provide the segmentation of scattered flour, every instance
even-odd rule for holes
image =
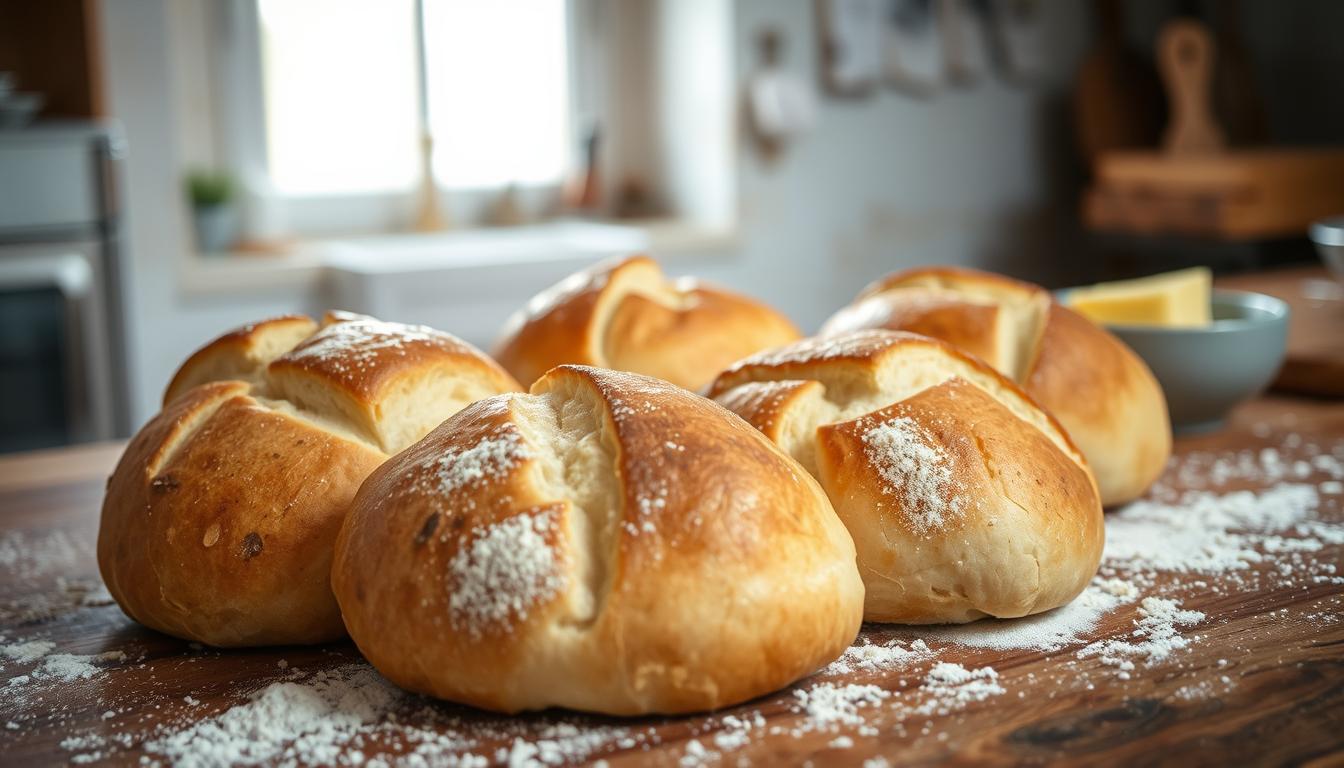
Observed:
[[[10,660],[22,663],[30,663],[44,657],[55,648],[55,643],[48,641],[36,640],[0,646],[0,654]]]
[[[67,573],[87,563],[92,551],[85,542],[73,540],[65,531],[59,529],[36,534],[32,534],[19,531],[8,531],[0,535],[0,570],[7,571],[7,577],[27,581],[49,575]]]
[[[1178,627],[1194,625],[1207,618],[1202,612],[1181,609],[1179,601],[1155,597],[1145,597],[1137,610],[1140,617],[1129,639],[1108,639],[1092,643],[1076,653],[1079,658],[1098,657],[1104,664],[1119,668],[1121,679],[1128,679],[1137,659],[1151,665],[1164,660],[1173,652],[1189,646],[1189,640],[1179,633]]]
[[[948,456],[925,429],[909,417],[897,417],[880,423],[866,431],[862,437],[866,454],[884,480],[883,493],[898,494],[902,514],[916,533],[922,534],[940,528],[962,513],[962,497],[953,492],[953,476]]]
[[[1320,498],[1316,487],[1309,484],[1283,484],[1261,492],[1237,491],[1222,495],[1203,491],[1186,493],[1176,504],[1141,500],[1107,516],[1105,561],[1113,567],[1181,572],[1214,573],[1243,569],[1266,559],[1260,550],[1266,535],[1289,530],[1309,539],[1314,534],[1329,535],[1344,528],[1313,520]]]
[[[108,662],[125,661],[126,655],[121,651],[111,651],[94,655],[52,654],[44,657],[41,665],[29,674],[33,680],[49,680],[65,682],[90,679],[101,671],[95,662]]]
[[[891,696],[890,692],[875,685],[821,683],[810,688],[794,690],[798,710],[806,714],[811,727],[824,729],[840,725],[855,726],[863,725],[865,721],[859,710],[879,704]]]
[[[1252,585],[1258,573],[1282,586],[1303,578],[1340,580],[1325,548],[1344,544],[1344,525],[1320,519],[1323,500],[1335,506],[1344,472],[1344,445],[1297,460],[1271,449],[1227,455],[1206,454],[1172,466],[1168,479],[1192,472],[1206,483],[1190,493],[1159,486],[1152,499],[1109,514],[1103,573],[1070,605],[1026,620],[980,622],[960,627],[914,628],[880,644],[864,637],[815,678],[793,693],[793,709],[803,720],[795,726],[770,725],[758,711],[709,715],[692,730],[680,761],[688,765],[722,761],[767,734],[826,732],[830,749],[850,749],[862,737],[951,713],[1007,693],[995,669],[940,662],[944,643],[990,650],[1030,649],[1049,653],[1076,646],[1065,657],[1065,674],[1091,687],[1081,660],[1096,660],[1122,680],[1144,667],[1163,663],[1200,638],[1181,631],[1206,620],[1205,614],[1182,607],[1183,590]],[[180,690],[164,708],[177,707],[138,732],[130,720],[137,706],[98,700],[104,718],[97,730],[71,734],[60,743],[76,764],[127,757],[120,752],[143,745],[150,762],[204,767],[264,763],[469,768],[493,764],[551,766],[596,759],[609,749],[633,751],[660,743],[655,725],[616,727],[595,719],[513,718],[474,714],[464,718],[395,689],[363,662],[311,674],[281,667],[278,680],[219,713]],[[526,513],[470,532],[449,567],[454,590],[453,619],[474,631],[508,622],[563,587],[560,554],[547,543],[555,520],[543,513]],[[118,652],[91,657],[62,653],[48,640],[30,639],[0,645],[0,661],[34,666],[10,681],[15,696],[39,683],[86,680],[104,671],[98,663],[125,658]],[[433,482],[450,489],[481,481],[519,459],[527,447],[501,434],[498,445],[477,444],[450,463],[434,465]],[[57,562],[69,556],[58,540],[36,547],[10,538],[0,542],[0,568],[39,573],[33,553],[39,548]],[[1236,685],[1225,659],[1211,675],[1195,678],[1169,694],[1177,701],[1200,701]],[[1131,627],[1097,636],[1102,617],[1123,610],[1134,617]],[[14,710],[4,728],[13,731],[27,727],[23,708]],[[1341,621],[1337,607],[1304,616],[1304,620]],[[872,674],[871,686],[827,676]],[[1275,482],[1270,488],[1250,493],[1237,484]],[[864,765],[885,768],[889,761],[876,757]],[[109,720],[122,730],[108,734]],[[931,719],[920,733],[930,735]]]
[[[415,485],[416,490],[447,496],[463,489],[475,487],[486,480],[503,478],[511,470],[522,462],[531,457],[531,451],[516,430],[510,427],[500,429],[493,435],[485,437],[469,448],[454,448],[441,455],[431,457],[422,463],[422,467],[430,471],[421,477]]]
[[[999,685],[997,671],[991,667],[968,669],[960,664],[939,662],[925,676],[922,690],[931,695],[912,712],[916,715],[943,715],[963,709],[970,704],[1003,694],[1006,690]]]
[[[922,628],[918,632],[924,639],[942,641],[964,646],[1002,650],[1025,649],[1049,651],[1084,642],[1083,636],[1095,628],[1101,618],[1124,604],[1134,602],[1138,597],[1139,591],[1132,583],[1119,579],[1098,578],[1069,604],[1052,611],[1018,619],[1004,620],[983,620],[964,625]]]
[[[185,728],[161,735],[145,744],[146,752],[161,755],[178,768],[202,768],[296,761],[335,764],[346,746],[366,727],[386,716],[402,694],[368,667],[360,666],[316,674],[311,681],[274,683],[253,695],[250,701]]]
[[[121,651],[112,651],[91,655],[78,655],[66,653],[52,653],[56,646],[54,642],[42,640],[30,640],[0,646],[0,656],[19,664],[37,664],[28,673],[10,677],[7,683],[9,690],[40,683],[67,682],[89,679],[101,671],[97,663],[125,661],[127,655]]]
[[[326,326],[284,355],[283,359],[303,365],[318,365],[343,373],[359,372],[370,369],[390,357],[401,358],[430,349],[446,351],[458,354],[472,354],[476,351],[449,334],[424,326],[380,321],[372,318],[359,318]]]
[[[454,627],[466,630],[477,636],[489,629],[509,629],[512,620],[525,618],[532,607],[556,594],[564,584],[560,555],[546,536],[555,524],[553,511],[521,513],[486,527],[474,529],[470,542],[462,545],[449,563],[449,613]]]
[[[909,643],[908,647],[896,641],[880,645],[874,644],[866,638],[862,638],[861,642],[848,648],[839,659],[827,666],[821,673],[825,675],[849,674],[857,671],[866,672],[887,671],[920,660],[931,658],[933,653],[923,639],[915,639]]]

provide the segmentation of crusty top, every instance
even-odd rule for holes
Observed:
[[[862,290],[857,298],[862,299],[881,294],[894,289],[908,287],[939,288],[972,296],[994,297],[998,301],[1027,302],[1047,292],[1039,286],[1002,275],[963,267],[941,266],[937,267],[918,267],[892,273],[872,282]]]
[[[882,328],[911,331],[939,338],[981,358],[1013,380],[1059,419],[1087,456],[1095,472],[1106,504],[1125,502],[1141,494],[1162,469],[1170,452],[1171,436],[1163,392],[1143,361],[1112,334],[1054,301],[1049,292],[1038,286],[989,273],[957,268],[920,268],[892,274],[868,286],[850,306],[842,309],[824,324],[821,335],[831,335],[863,328]]]
[[[1052,416],[999,372],[979,359],[967,355],[945,341],[908,332],[868,329],[832,336],[816,337],[746,357],[721,373],[709,389],[709,396],[723,402],[725,398],[742,405],[731,407],[736,413],[748,408],[759,415],[747,421],[772,423],[791,397],[796,397],[805,382],[822,383],[831,399],[854,400],[899,391],[909,394],[957,376],[991,393],[1024,420],[1036,426],[1065,453],[1083,465],[1087,464],[1067,433]],[[922,371],[912,360],[919,358],[932,362]],[[743,384],[758,382],[760,386],[737,391]]]
[[[127,613],[145,624],[182,637],[218,645],[323,642],[342,636],[342,623],[329,584],[333,543],[352,497],[369,472],[472,400],[517,388],[517,383],[484,355],[446,333],[335,312],[320,326],[306,317],[288,316],[247,325],[205,346],[182,366],[165,396],[166,405],[131,441],[109,483],[99,534],[99,562],[110,592]]]
[[[191,388],[207,381],[238,380],[253,383],[256,396],[285,401],[343,423],[347,429],[392,454],[420,437],[437,423],[425,423],[424,412],[443,413],[445,407],[455,410],[481,397],[522,388],[498,364],[469,344],[445,332],[423,326],[386,322],[353,313],[331,312],[321,326],[305,316],[285,316],[248,325],[228,333],[201,348],[182,365],[164,396],[169,403]],[[427,398],[448,398],[428,410],[415,404]]]
[[[645,255],[603,262],[570,277],[534,297],[507,322],[496,348],[496,358],[521,381],[530,382],[557,364],[574,363],[636,372],[661,378],[690,389],[701,387],[730,362],[754,351],[797,339],[800,333],[783,315],[749,298],[709,286],[692,279],[668,280],[655,261]]]
[[[770,437],[817,477],[854,538],[867,591],[866,619],[910,623],[967,622],[984,616],[1017,617],[1060,606],[1082,590],[1095,571],[1102,547],[1101,507],[1089,465],[1059,424],[1013,383],[983,362],[941,341],[904,332],[865,330],[805,341],[749,357],[721,374],[710,390],[713,396]]]
[[[163,401],[166,405],[187,391],[206,382],[229,380],[255,381],[259,379],[268,364],[317,331],[319,325],[309,317],[300,315],[285,315],[244,325],[222,335],[198,349],[179,368],[165,391]]]
[[[589,367],[561,365],[533,385],[531,396],[503,395],[473,404],[370,476],[356,499],[339,544],[333,582],[352,636],[375,665],[405,687],[509,712],[556,705],[611,712],[685,711],[723,705],[809,672],[857,628],[861,600],[851,543],[813,479],[755,430],[716,404],[656,379]],[[404,615],[391,634],[379,617]]]

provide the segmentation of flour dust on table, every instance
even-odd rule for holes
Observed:
[[[880,740],[891,734],[938,742],[975,710],[1105,686],[1122,690],[1159,680],[1169,706],[1194,706],[1242,686],[1236,651],[1253,637],[1223,637],[1232,619],[1215,609],[1231,596],[1260,590],[1297,591],[1318,597],[1293,619],[1331,628],[1344,620],[1344,577],[1338,571],[1344,539],[1344,440],[1322,445],[1291,432],[1256,427],[1256,437],[1281,446],[1228,453],[1186,453],[1174,460],[1149,498],[1108,514],[1105,556],[1098,576],[1073,603],[1039,616],[950,627],[867,626],[840,658],[784,693],[702,717],[618,719],[553,712],[509,718],[414,697],[389,684],[349,649],[296,650],[279,664],[256,652],[233,654],[183,644],[178,656],[147,653],[141,634],[116,647],[84,647],[48,631],[53,616],[74,626],[114,607],[98,599],[97,585],[52,580],[87,556],[73,538],[8,533],[0,543],[0,574],[12,584],[45,584],[69,595],[47,601],[41,620],[26,620],[11,606],[0,645],[0,742],[11,743],[32,731],[58,732],[66,761],[78,764],[137,761],[145,765],[212,766],[259,764],[377,766],[553,766],[653,754],[685,764],[769,764],[768,740],[805,740],[815,759],[881,765]],[[1194,652],[1216,635],[1227,657],[1196,664]],[[231,664],[246,666],[234,684],[205,673]],[[1014,667],[1043,654],[1051,663],[1035,672],[1013,675]],[[545,585],[542,572],[525,571],[528,585]],[[1271,628],[1279,613],[1271,613],[1258,626]],[[682,735],[668,743],[668,723]],[[81,713],[98,712],[94,727]],[[216,681],[189,687],[191,679]]]

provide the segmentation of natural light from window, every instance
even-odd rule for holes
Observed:
[[[283,194],[324,194],[386,191],[411,187],[418,174],[417,88],[413,0],[259,0],[268,164],[272,184]]]
[[[510,184],[537,185],[558,183],[566,171],[570,152],[566,0],[424,0],[430,126],[435,142],[434,172],[440,184],[452,188],[496,187]]]
[[[258,0],[268,166],[271,182],[281,195],[336,195],[413,190],[420,174],[419,70],[417,61],[415,12],[423,8],[428,115],[434,143],[433,172],[440,186],[459,189],[499,188],[510,184],[529,186],[557,184],[567,172],[573,144],[570,127],[566,0],[289,0]]]

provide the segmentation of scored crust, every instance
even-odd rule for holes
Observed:
[[[653,375],[693,391],[708,383],[718,371],[740,357],[762,349],[796,340],[800,333],[784,316],[759,302],[688,279],[669,280],[655,261],[645,255],[606,261],[573,275],[534,297],[507,321],[494,355],[519,381],[532,382],[557,364],[573,363]]]
[[[778,689],[832,660],[854,639],[862,616],[862,585],[855,566],[853,544],[814,480],[761,434],[712,402],[651,378],[579,366],[561,366],[535,383],[529,396],[503,395],[474,404],[369,476],[338,539],[332,582],[351,636],[378,670],[405,688],[508,713],[556,706],[613,714],[672,713],[718,708]]]
[[[810,340],[747,358],[721,374],[710,394],[757,427],[818,478],[854,539],[867,592],[866,619],[912,623],[966,622],[986,616],[1017,617],[1058,607],[1078,595],[1095,572],[1103,544],[1100,501],[1085,460],[1061,427],[1014,384],[985,364],[937,340],[901,332],[866,330],[831,338]]]
[[[1119,504],[1138,497],[1162,471],[1171,449],[1171,432],[1163,392],[1144,362],[1113,335],[1054,301],[1049,292],[1038,286],[975,270],[951,268],[924,268],[895,273],[873,283],[822,326],[823,337],[871,327],[909,331],[939,338],[977,356],[1005,374],[1060,420],[1090,461],[1105,505]]]
[[[332,549],[339,526],[361,481],[388,456],[416,440],[476,395],[517,389],[517,384],[485,356],[447,334],[346,314],[328,316],[324,327],[304,317],[285,317],[253,324],[223,336],[188,358],[167,390],[165,408],[133,438],[113,474],[103,506],[98,545],[99,566],[111,594],[133,619],[170,634],[220,646],[323,642],[343,636],[343,626],[329,584]]]

